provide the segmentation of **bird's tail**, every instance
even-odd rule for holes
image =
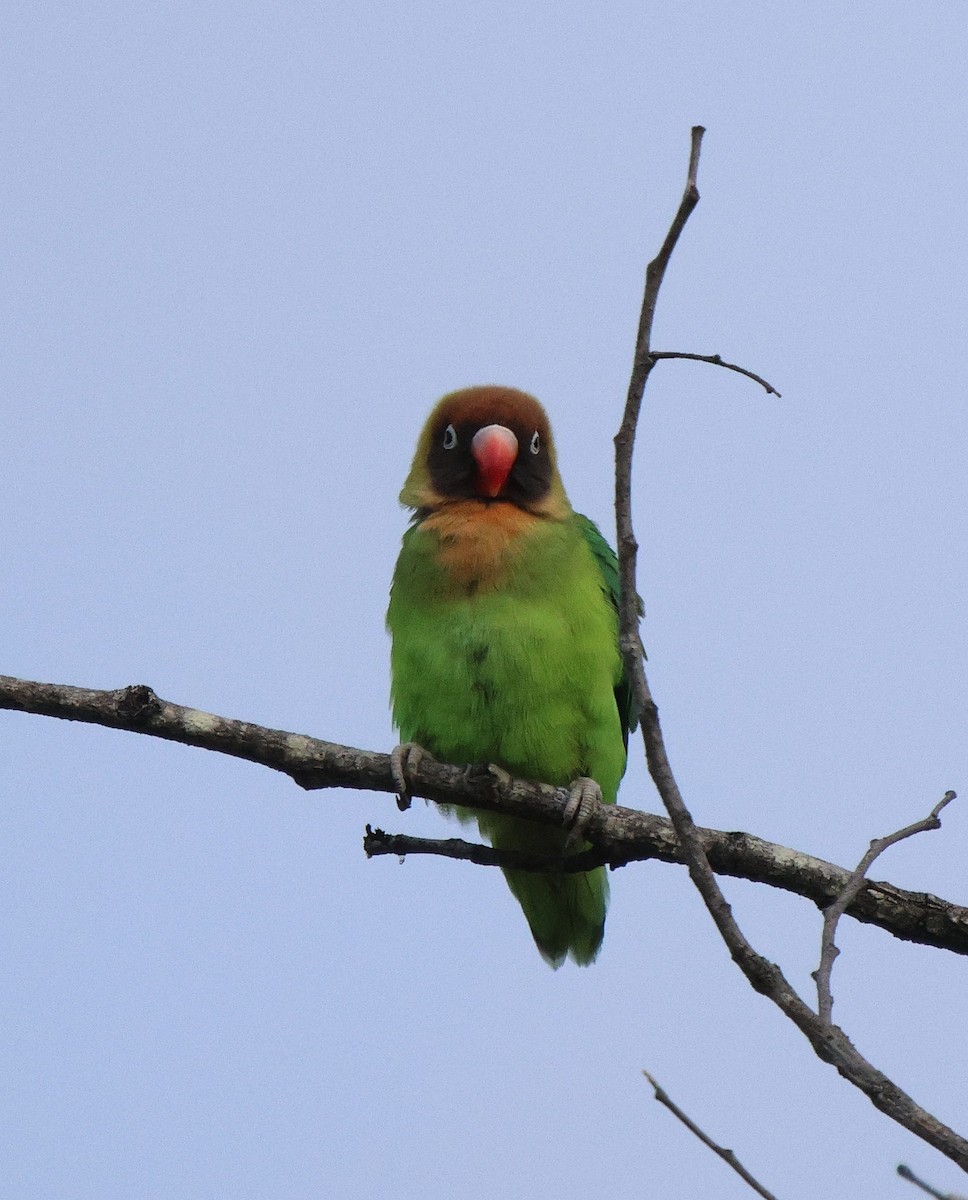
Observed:
[[[605,869],[598,868],[584,873],[547,873],[510,869],[503,872],[513,894],[521,905],[540,953],[553,968],[558,969],[569,955],[581,966],[595,961],[603,939],[609,888]],[[495,848],[513,850],[549,857],[561,856],[565,851],[566,832],[501,815],[479,813],[478,818],[482,832]]]

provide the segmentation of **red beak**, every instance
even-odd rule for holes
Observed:
[[[478,490],[484,495],[494,499],[501,493],[517,457],[518,441],[513,432],[499,424],[492,424],[480,429],[472,439],[471,450],[478,467]]]

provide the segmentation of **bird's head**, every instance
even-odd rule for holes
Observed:
[[[416,509],[434,509],[453,501],[473,499],[513,504],[537,515],[561,518],[571,511],[558,473],[549,422],[542,406],[533,396],[511,388],[487,385],[457,391],[442,398],[432,411],[421,434],[413,463],[400,497],[402,503]]]

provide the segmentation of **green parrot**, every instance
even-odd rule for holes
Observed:
[[[547,415],[535,397],[508,387],[478,386],[443,396],[426,420],[400,500],[414,511],[395,569],[386,621],[392,640],[391,709],[403,743],[394,753],[397,777],[404,783],[408,755],[423,750],[446,763],[490,763],[514,776],[570,787],[575,808],[588,810],[591,798],[614,804],[626,762],[628,732],[633,723],[632,697],[618,645],[618,569],[616,556],[592,521],[572,510],[560,479]],[[608,894],[607,876],[602,868],[585,873],[537,873],[506,868],[504,875],[525,914],[542,957],[556,969],[569,954],[579,965],[593,962],[602,942]],[[496,813],[457,811],[461,820],[474,820],[493,847],[556,857],[572,850],[567,831]]]

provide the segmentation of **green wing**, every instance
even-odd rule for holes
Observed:
[[[595,523],[583,514],[575,513],[575,522],[592,553],[601,576],[602,587],[618,615],[620,599],[620,581],[618,560],[617,556]],[[623,731],[623,738],[627,750],[629,732],[634,730],[638,724],[632,685],[624,664],[622,676],[615,688],[615,696]],[[637,610],[641,617],[644,611],[641,598],[636,596]]]

